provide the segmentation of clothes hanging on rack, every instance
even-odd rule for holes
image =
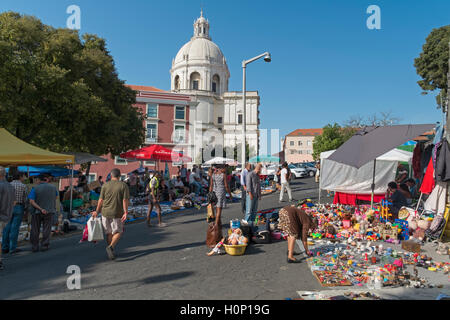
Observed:
[[[430,195],[424,205],[424,210],[430,210],[436,213],[444,213],[445,211],[446,200],[447,188],[447,183],[443,182],[437,182],[436,186],[435,187]]]
[[[435,146],[431,143],[427,143],[424,145],[424,149],[421,155],[420,166],[420,171],[423,177],[423,175],[429,163],[430,159],[432,156],[433,146]]]
[[[439,181],[445,182],[450,181],[450,148],[449,144],[447,140],[443,140],[441,147],[437,150],[436,173],[436,180]]]
[[[419,179],[421,179],[421,164],[420,166],[421,160],[421,156],[423,144],[421,143],[417,143],[414,149],[413,153],[412,164],[413,170],[413,174],[414,178]]]

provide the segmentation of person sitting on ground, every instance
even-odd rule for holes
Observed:
[[[410,205],[412,204],[412,197],[408,187],[406,183],[401,183],[399,187],[399,191],[404,195],[407,201],[407,204]]]
[[[294,250],[296,239],[301,239],[306,253],[308,256],[312,254],[308,249],[307,238],[310,230],[314,230],[317,225],[315,221],[301,208],[298,208],[294,206],[286,206],[279,211],[279,223],[278,228],[282,231],[288,234],[288,254],[287,263],[299,263],[302,261],[294,259],[294,255],[299,255]]]
[[[196,173],[192,172],[190,175],[189,179],[189,183],[192,190],[195,192],[196,196],[201,195],[199,194],[203,192],[203,188],[202,185],[199,181],[199,179]]]
[[[409,191],[411,195],[411,198],[414,199],[417,197],[417,188],[415,180],[412,178],[410,178],[406,180],[405,183],[408,187]]]
[[[389,207],[390,211],[390,213],[393,215],[390,217],[392,222],[393,221],[398,218],[398,213],[402,206],[407,206],[407,200],[403,193],[402,192],[398,190],[398,187],[396,182],[393,181],[388,184],[387,196],[387,200],[392,203]]]
[[[189,188],[185,186],[180,176],[177,176],[176,180],[174,182],[174,186],[176,191],[181,194],[186,195],[189,193]]]

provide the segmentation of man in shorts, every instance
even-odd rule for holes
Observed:
[[[120,181],[121,173],[119,169],[113,169],[111,172],[111,180],[103,185],[98,203],[97,210],[92,214],[93,218],[97,217],[98,213],[102,213],[102,224],[106,234],[107,234],[107,240],[108,246],[106,250],[109,259],[111,260],[115,259],[115,253],[114,251],[115,247],[119,241],[123,232],[123,225],[127,218],[130,195],[129,188],[124,182]]]
[[[147,223],[148,227],[151,227],[151,223],[150,221],[153,208],[154,207],[156,208],[158,219],[158,223],[159,221],[158,227],[166,227],[168,224],[162,223],[161,214],[161,207],[159,203],[161,196],[161,185],[163,182],[161,177],[162,177],[160,173],[156,172],[151,179],[148,186],[149,194],[149,202],[147,216]]]

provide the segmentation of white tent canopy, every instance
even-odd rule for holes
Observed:
[[[209,160],[204,163],[204,164],[209,165],[220,164],[224,165],[223,164],[233,165],[237,165],[237,161],[233,160],[235,159],[231,159],[220,157],[216,157],[214,158]]]
[[[355,194],[370,194],[373,176],[373,162],[368,163],[359,169],[327,159],[335,150],[321,153],[320,189]],[[382,194],[386,192],[388,182],[394,181],[398,162],[412,162],[412,152],[396,149],[394,149],[376,159],[375,188],[374,194]]]

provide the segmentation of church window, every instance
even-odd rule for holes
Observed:
[[[243,115],[242,114],[238,114],[238,124],[242,124],[243,122]]]
[[[223,122],[223,118],[222,117],[218,117],[218,124],[222,124]]]
[[[190,77],[191,83],[191,89],[195,90],[199,90],[200,84],[200,74],[197,72],[195,72],[191,74],[191,79]]]
[[[180,88],[180,77],[177,75],[175,78],[175,82],[174,84],[175,90],[179,90]]]
[[[216,93],[219,93],[220,83],[220,78],[217,74],[213,76],[212,83],[212,91]]]

